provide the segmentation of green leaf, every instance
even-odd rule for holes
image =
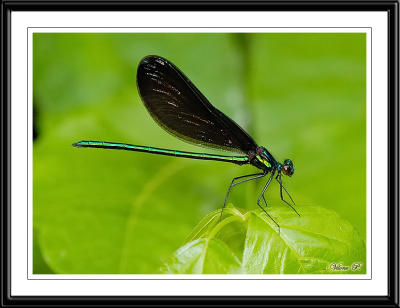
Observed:
[[[165,262],[161,272],[179,274],[233,274],[237,273],[250,274],[328,274],[332,273],[349,274],[362,274],[366,272],[365,261],[365,244],[355,229],[346,221],[341,218],[333,211],[318,206],[304,206],[298,207],[302,216],[298,217],[289,207],[280,206],[275,208],[269,207],[268,212],[279,225],[279,227],[264,213],[258,210],[246,212],[233,208],[225,209],[223,218],[219,224],[220,211],[216,211],[206,216],[196,227],[188,238],[184,246],[177,250],[171,258]]]
[[[174,263],[168,265],[166,271],[169,273],[189,273],[212,274],[239,273],[241,266],[240,261],[223,241],[216,239],[203,238],[190,242],[178,250],[177,255],[179,256]]]

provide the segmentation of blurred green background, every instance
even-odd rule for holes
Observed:
[[[185,238],[206,214],[221,207],[225,193],[233,177],[258,172],[251,166],[237,166],[219,162],[201,161],[121,151],[73,148],[71,144],[82,139],[121,142],[199,152],[209,151],[183,142],[165,132],[153,121],[140,100],[136,87],[136,70],[141,58],[152,53],[168,59],[181,69],[213,104],[244,127],[259,144],[265,146],[280,162],[289,157],[294,161],[295,173],[292,178],[284,177],[284,184],[294,199],[300,212],[302,205],[316,205],[334,210],[353,225],[365,240],[366,233],[366,34],[357,33],[181,34],[85,34],[35,33],[33,40],[33,81],[35,138],[33,144],[33,273],[95,274],[157,274],[161,265],[183,243]],[[257,196],[266,182],[263,178],[234,188],[229,201],[242,208],[255,209]],[[273,183],[266,193],[268,202],[281,205],[277,183]]]

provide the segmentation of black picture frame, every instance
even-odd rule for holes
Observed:
[[[399,1],[234,1],[230,2],[220,1],[63,1],[1,1],[2,27],[2,58],[2,91],[2,123],[1,127],[2,145],[2,206],[1,285],[1,302],[2,306],[64,306],[86,305],[99,306],[160,306],[164,305],[179,306],[206,306],[212,304],[230,306],[255,306],[259,305],[272,306],[325,306],[335,307],[344,305],[351,307],[399,307],[399,210],[399,78],[399,17]],[[388,296],[339,296],[335,297],[311,296],[294,297],[272,296],[241,296],[237,297],[217,296],[166,296],[154,297],[138,296],[120,297],[98,296],[34,296],[11,296],[10,249],[11,242],[10,231],[11,194],[10,181],[11,174],[10,165],[11,156],[10,147],[11,139],[10,130],[11,90],[10,79],[11,69],[10,64],[11,50],[10,46],[11,36],[11,13],[17,11],[138,11],[305,11],[380,11],[387,12],[389,16],[388,31],[388,145],[388,236]]]

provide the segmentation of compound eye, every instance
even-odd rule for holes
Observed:
[[[282,167],[282,171],[285,175],[290,176],[292,176],[294,172],[294,169],[293,164],[291,160],[288,159],[284,161],[284,165]]]
[[[284,165],[282,168],[282,172],[286,175],[290,175],[288,176],[292,175],[290,173],[290,167],[288,165]]]

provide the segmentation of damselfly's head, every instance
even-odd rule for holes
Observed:
[[[294,168],[293,163],[290,159],[286,159],[283,164],[282,166],[281,164],[281,170],[284,175],[291,176],[294,174]]]

